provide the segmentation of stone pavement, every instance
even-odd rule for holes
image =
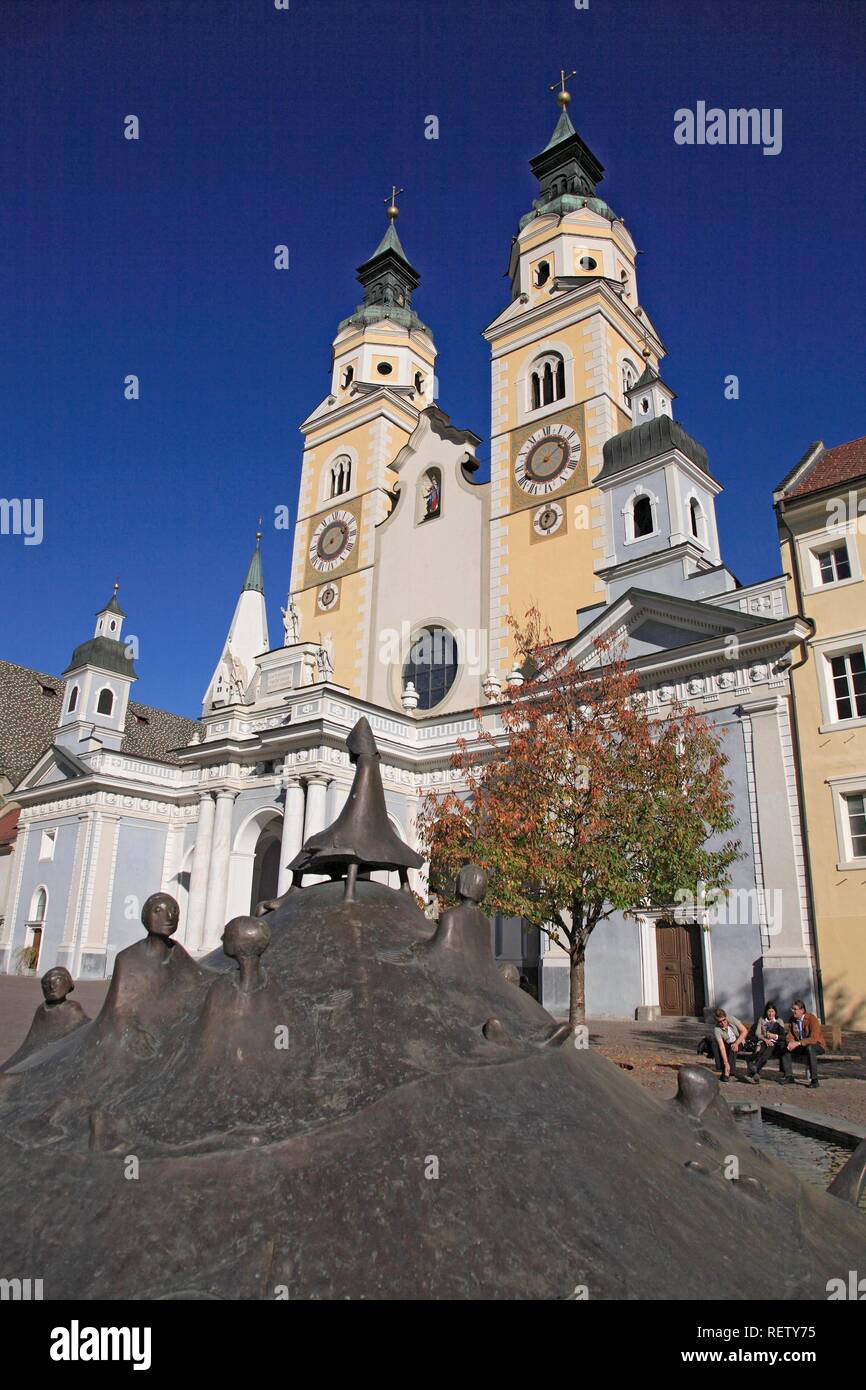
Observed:
[[[694,1052],[704,1030],[699,1020],[660,1020],[650,1023],[604,1020],[589,1020],[590,1044],[614,1061],[629,1064],[632,1078],[664,1100],[676,1094],[676,1069],[685,1062],[708,1066],[708,1062]],[[866,1034],[843,1034],[843,1056],[859,1056],[859,1061],[819,1060],[819,1090],[810,1090],[803,1081],[803,1066],[796,1066],[797,1086],[781,1088],[776,1064],[771,1062],[763,1071],[761,1086],[751,1086],[734,1080],[725,1089],[726,1098],[768,1104],[781,1102],[866,1126]],[[0,975],[0,1063],[16,1049],[28,1030],[34,1010],[42,997],[38,978]],[[92,1018],[98,1012],[108,988],[108,981],[78,982],[73,996]]]
[[[795,1064],[796,1086],[781,1087],[777,1063],[771,1061],[762,1072],[761,1085],[755,1086],[734,1080],[723,1088],[727,1101],[746,1100],[765,1105],[781,1103],[866,1126],[866,1034],[845,1032],[843,1038],[842,1057],[860,1057],[857,1061],[829,1060],[834,1054],[819,1059],[819,1089],[813,1090],[805,1083],[802,1063]],[[705,1030],[698,1020],[663,1020],[641,1023],[601,1020],[588,1020],[590,1046],[594,1046],[613,1061],[630,1064],[633,1069],[628,1074],[663,1100],[675,1096],[677,1068],[685,1062],[711,1067],[706,1058],[697,1056],[695,1049]]]

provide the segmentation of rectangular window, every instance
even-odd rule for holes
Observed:
[[[851,567],[847,547],[843,542],[841,545],[819,553],[816,557],[818,562],[821,584],[830,584],[851,578]]]
[[[845,797],[847,809],[851,842],[852,858],[866,858],[866,795],[861,793]]]
[[[863,648],[830,658],[836,716],[840,721],[858,717],[866,717],[866,659]]]
[[[39,855],[39,860],[53,860],[54,854],[56,835],[56,830],[52,830],[47,831],[43,831],[41,835]]]

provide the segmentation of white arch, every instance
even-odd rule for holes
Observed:
[[[706,510],[700,497],[694,491],[690,491],[685,498],[685,503],[689,538],[703,547],[708,547],[708,526]],[[692,527],[692,503],[696,508],[697,533]]]
[[[659,519],[658,514],[659,498],[647,484],[639,484],[632,490],[621,510],[624,522],[624,539],[626,544],[646,540],[659,534]],[[636,536],[634,528],[634,507],[637,500],[645,496],[650,503],[653,528],[651,532],[641,536]]]
[[[98,713],[102,717],[111,718],[114,713],[117,696],[116,692],[111,685],[105,684],[97,690],[94,705],[94,713]],[[111,708],[107,711],[100,711],[99,706],[102,695],[107,692],[111,698]]]
[[[39,884],[33,891],[30,902],[30,910],[27,919],[27,925],[44,925],[47,916],[49,897],[49,893],[47,885],[43,884]],[[40,895],[44,895],[44,909],[41,917],[36,916],[36,911],[37,905]]]
[[[272,821],[277,820],[282,824],[282,815],[278,806],[261,806],[254,810],[243,820],[235,833],[232,846],[232,853],[245,854],[255,854],[256,847],[261,833]]]
[[[641,374],[640,369],[628,351],[621,349],[618,354],[617,361],[617,388],[621,406],[627,413],[632,414],[632,409],[628,399],[625,394],[625,372],[627,367],[631,376],[631,385],[635,385]]]
[[[357,452],[354,448],[344,445],[335,450],[326,460],[322,467],[319,489],[319,500],[323,503],[330,502],[338,497],[347,497],[357,491],[358,481],[358,457]],[[350,482],[348,488],[342,493],[334,495],[331,491],[332,468],[339,458],[348,458]]]
[[[541,343],[536,343],[521,360],[516,381],[517,393],[518,418],[521,422],[530,419],[534,420],[542,418],[545,414],[561,409],[566,405],[574,403],[574,354],[566,342],[554,339]],[[531,409],[531,384],[530,379],[533,366],[538,360],[554,353],[562,358],[564,365],[565,387],[565,396],[537,409]]]

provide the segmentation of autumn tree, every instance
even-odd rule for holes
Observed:
[[[511,622],[525,683],[507,687],[496,721],[488,711],[476,711],[477,735],[471,743],[462,739],[451,761],[461,789],[423,798],[418,828],[431,863],[430,887],[439,897],[449,897],[456,870],[469,859],[482,864],[489,873],[488,910],[524,918],[566,949],[570,967],[570,1023],[582,1021],[585,1011],[584,961],[592,930],[614,913],[670,908],[678,889],[702,882],[709,888],[725,888],[731,863],[740,856],[738,842],[723,837],[736,825],[720,735],[690,707],[674,702],[662,718],[650,717],[636,671],[628,664],[621,641],[597,639],[589,662],[578,664],[553,645],[536,609],[529,610],[523,623]]]

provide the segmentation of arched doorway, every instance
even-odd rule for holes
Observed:
[[[256,843],[253,867],[249,912],[252,913],[260,901],[277,897],[280,860],[280,850],[281,842],[279,834],[269,825],[260,834]]]

